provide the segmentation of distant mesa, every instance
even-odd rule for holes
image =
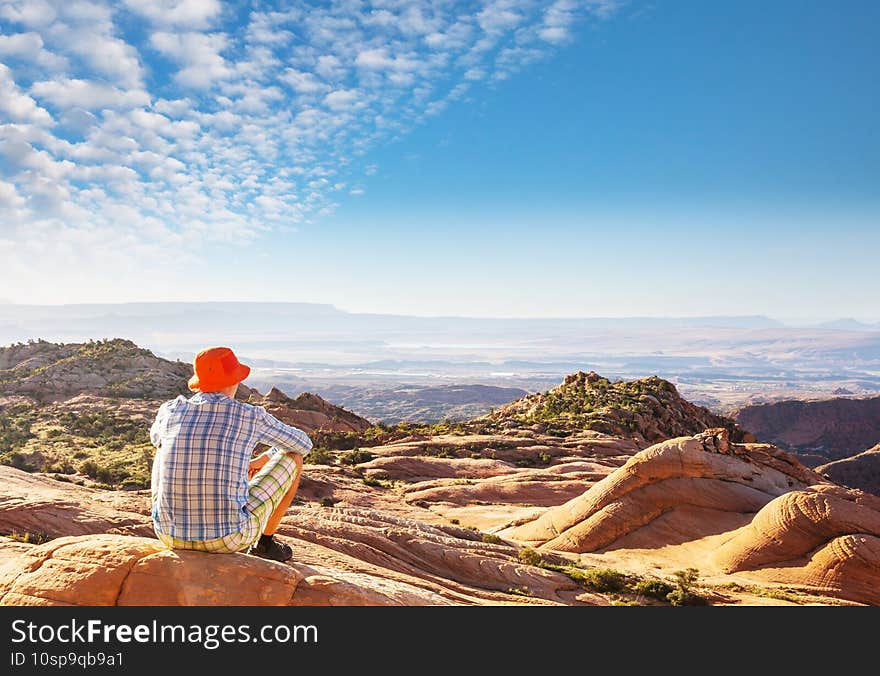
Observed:
[[[832,460],[843,459],[872,446],[880,439],[880,397],[858,399],[838,398],[821,401],[785,401],[745,407],[734,413],[734,417],[742,427],[749,430],[761,441],[774,444],[802,456],[813,456],[803,460],[815,465]]]
[[[840,484],[870,492],[880,497],[880,443],[872,448],[861,453],[815,467],[817,472]]]

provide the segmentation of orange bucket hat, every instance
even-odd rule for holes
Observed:
[[[193,364],[195,373],[188,382],[189,388],[196,392],[208,392],[217,391],[242,381],[247,378],[250,372],[250,367],[240,363],[232,350],[227,347],[211,347],[199,352],[194,359]]]

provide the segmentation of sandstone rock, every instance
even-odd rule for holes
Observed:
[[[93,535],[84,537],[66,537],[32,548],[5,562],[0,570],[0,605],[417,605],[448,603],[443,598],[411,586],[365,575],[349,576],[342,580],[308,566],[286,565],[241,554],[210,554],[188,551],[170,551],[155,539],[110,535]]]
[[[274,387],[264,396],[254,389],[241,385],[235,397],[251,404],[265,407],[271,414],[286,423],[297,427],[310,434],[319,431],[347,432],[362,433],[372,425],[369,421],[341,407],[334,405],[311,393],[304,393],[293,399]]]
[[[823,547],[839,536],[856,534],[880,537],[880,511],[867,504],[859,504],[844,492],[801,490],[789,492],[776,498],[761,509],[749,523],[717,550],[716,559],[723,570],[730,572],[755,569],[760,567],[799,559]]]
[[[806,487],[808,480],[823,481],[798,464],[792,465],[761,447],[756,448],[754,457],[749,446],[730,445],[726,432],[719,431],[714,435],[701,434],[691,438],[679,438],[658,444],[634,456],[623,466],[581,495],[558,507],[552,508],[535,521],[516,527],[507,534],[511,538],[551,549],[574,552],[587,552],[612,545],[618,538],[646,525],[668,511],[684,505],[716,510],[722,512],[755,512],[775,497],[796,488]],[[711,520],[702,524],[700,536],[719,531]]]
[[[100,491],[54,480],[43,476],[31,474],[6,466],[0,466],[0,533],[27,533],[42,534],[52,537],[105,532],[149,536],[153,534],[149,513],[150,500],[146,492],[133,493]]]

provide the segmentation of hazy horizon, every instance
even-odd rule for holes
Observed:
[[[581,315],[559,316],[548,316],[474,315],[460,314],[450,315],[360,312],[346,308],[341,303],[332,303],[291,300],[268,301],[264,299],[236,300],[231,299],[195,300],[140,300],[113,302],[35,303],[22,303],[0,298],[0,306],[45,308],[56,307],[85,307],[158,305],[212,305],[239,304],[247,306],[274,305],[311,306],[331,308],[336,311],[348,314],[427,319],[474,319],[524,321],[588,321],[659,320],[664,321],[765,319],[793,328],[816,327],[820,325],[853,322],[873,328],[874,323],[880,328],[880,315],[854,317],[831,314],[808,317],[774,316],[757,313],[735,314],[685,314],[625,315],[585,316]]]

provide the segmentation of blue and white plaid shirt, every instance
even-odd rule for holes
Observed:
[[[246,404],[220,393],[198,393],[189,399],[181,396],[162,405],[151,428],[150,437],[157,450],[152,469],[152,517],[159,532],[183,540],[210,540],[241,531],[247,521],[248,465],[257,443],[273,446],[271,453],[290,451],[306,455],[313,445],[305,432],[281,422],[263,408]]]

